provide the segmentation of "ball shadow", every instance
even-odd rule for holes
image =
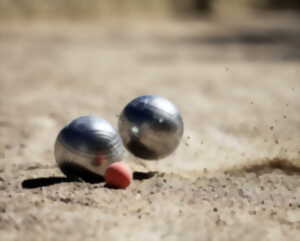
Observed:
[[[149,179],[153,177],[157,174],[159,173],[154,171],[152,172],[134,172],[133,175],[133,179],[136,180],[141,180],[139,181]]]
[[[45,187],[63,183],[78,182],[82,182],[82,181],[93,184],[98,183],[102,183],[105,181],[104,178],[89,171],[77,165],[70,163],[64,163],[64,164],[60,166],[61,171],[67,176],[63,177],[44,177],[29,179],[24,180],[22,183],[22,187],[26,189],[29,189]]]
[[[60,166],[61,171],[67,176],[63,177],[43,177],[27,179],[22,182],[22,188],[27,189],[31,189],[45,187],[63,183],[78,182],[82,182],[82,181],[93,184],[105,182],[105,179],[101,176],[95,174],[77,165],[69,163],[65,163]],[[133,172],[133,180],[144,180],[149,179],[155,176],[158,172]],[[114,187],[107,185],[103,186],[105,187],[115,189]]]
[[[41,178],[37,178],[27,179],[22,182],[22,188],[27,189],[31,189],[44,187],[51,186],[57,184],[63,183],[74,182],[78,181],[71,178],[65,177],[39,177]]]
[[[74,163],[64,162],[60,165],[60,167],[61,171],[69,178],[77,180],[82,180],[86,182],[94,184],[95,183],[100,183],[105,181],[105,179],[103,177],[96,174]]]

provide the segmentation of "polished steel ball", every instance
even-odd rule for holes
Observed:
[[[171,154],[178,146],[183,135],[183,122],[179,111],[175,105],[163,97],[151,95],[138,97],[132,101],[125,107],[120,116],[119,123],[119,131],[125,146],[131,153],[137,157],[148,160],[157,160],[165,157]]]
[[[124,152],[122,141],[119,135],[113,127],[106,121],[94,116],[84,116],[76,119],[62,129],[57,137],[55,145],[55,157],[59,167],[67,176],[80,177],[84,179],[94,178],[94,176],[101,176],[103,177],[107,168],[110,164],[121,160]]]

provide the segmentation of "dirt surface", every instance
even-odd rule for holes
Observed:
[[[299,240],[300,218],[300,109],[300,44],[299,18],[277,17],[263,20],[255,19],[248,21],[211,21],[178,23],[92,24],[48,24],[42,23],[4,24],[0,26],[0,209],[0,239],[4,241],[17,240],[145,240]],[[135,97],[150,93],[158,94],[169,98],[181,109],[185,125],[185,133],[182,143],[176,152],[162,161],[145,163],[137,160],[128,154],[126,160],[136,172],[134,183],[126,190],[116,190],[105,187],[103,183],[92,184],[72,181],[65,178],[56,166],[53,154],[54,141],[60,129],[69,121],[81,115],[94,114],[103,117],[116,126],[119,114],[126,103]],[[151,172],[156,172],[155,176],[147,175]]]

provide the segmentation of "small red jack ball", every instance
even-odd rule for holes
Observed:
[[[128,187],[132,181],[132,172],[128,166],[123,162],[115,162],[108,167],[105,173],[105,177],[106,183],[110,186],[117,188],[121,188],[124,189]]]

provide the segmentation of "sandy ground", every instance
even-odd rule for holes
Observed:
[[[0,239],[4,241],[17,240],[145,240],[299,240],[300,218],[300,106],[300,40],[299,19],[284,17],[266,19],[253,19],[249,21],[212,21],[176,23],[94,24],[16,24],[0,24]],[[65,178],[56,166],[53,154],[53,145],[58,132],[67,122],[81,115],[94,114],[103,117],[116,126],[119,113],[127,102],[137,96],[152,93],[167,97],[181,109],[185,124],[184,138],[176,153],[159,162],[144,163],[127,154],[126,160],[137,173],[133,184],[126,190],[117,190],[106,188],[103,183],[92,184],[81,182],[72,182]],[[147,172],[157,172],[152,178]]]

